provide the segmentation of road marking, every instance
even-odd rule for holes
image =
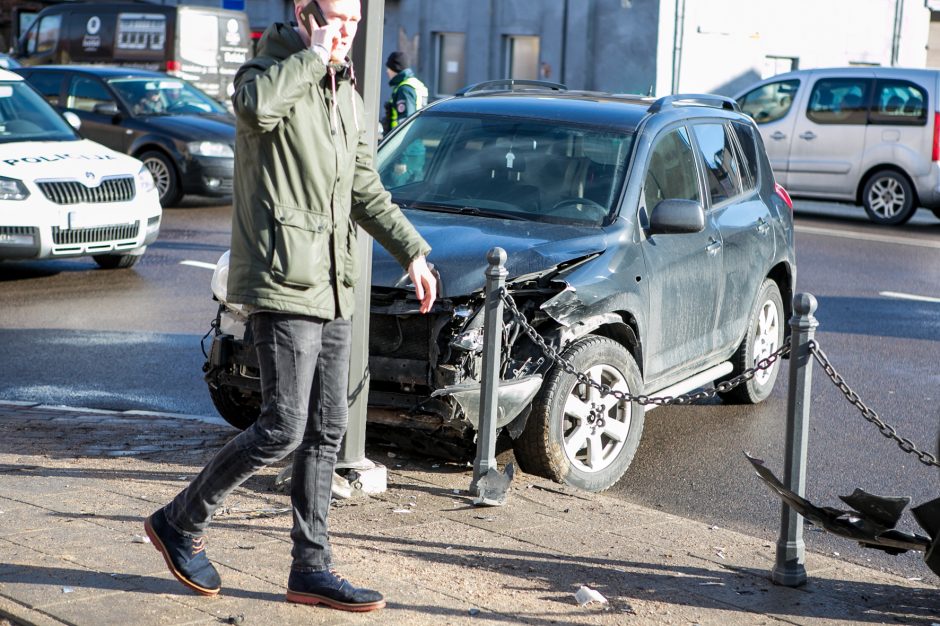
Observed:
[[[212,270],[214,271],[216,268],[216,264],[196,261],[190,260],[183,260],[179,264],[195,267]]]
[[[845,231],[834,231],[830,229],[801,225],[794,225],[795,231],[805,233],[852,239],[872,241],[938,249],[940,249],[940,242],[919,240],[915,239],[896,236],[860,233]]]
[[[879,292],[879,295],[891,298],[918,301],[923,302],[940,303],[940,298],[916,295],[890,291]]]

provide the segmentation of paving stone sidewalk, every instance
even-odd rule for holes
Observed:
[[[751,537],[596,494],[583,493],[518,472],[505,508],[477,508],[466,492],[471,475],[468,469],[398,453],[378,459],[389,467],[389,490],[382,495],[339,501],[330,515],[337,570],[354,582],[383,590],[388,608],[374,613],[350,614],[283,601],[290,550],[288,497],[272,490],[277,467],[267,469],[237,490],[217,515],[210,530],[208,551],[223,577],[222,595],[208,599],[188,593],[166,570],[161,557],[143,537],[142,518],[169,500],[233,432],[222,421],[133,412],[113,413],[0,402],[0,625],[203,625],[384,624],[415,626],[450,624],[704,624],[940,624],[940,588],[935,581],[912,581],[810,552],[807,557],[809,583],[800,589],[781,588],[768,581],[776,550],[771,539]],[[601,593],[609,602],[579,606],[574,594],[583,584]]]

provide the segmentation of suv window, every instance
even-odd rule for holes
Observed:
[[[810,120],[819,124],[867,124],[869,98],[871,87],[871,80],[863,78],[834,78],[820,80],[815,83],[810,94],[807,115]]]
[[[875,96],[870,116],[870,123],[885,125],[927,125],[927,92],[921,87],[906,80],[892,80],[878,79],[875,85]]]
[[[772,122],[784,118],[789,111],[793,103],[793,97],[799,86],[799,80],[793,79],[763,85],[739,98],[738,103],[743,112],[749,115],[759,124]]]
[[[65,72],[45,72],[42,71],[29,73],[29,83],[51,104],[55,106],[59,105],[59,99],[62,83],[66,76]]]
[[[97,80],[85,77],[74,77],[70,86],[67,104],[67,108],[90,112],[94,110],[95,105],[103,103],[110,103],[115,101],[105,87]]]
[[[716,123],[700,123],[693,126],[693,131],[705,166],[706,182],[712,205],[722,202],[743,192],[740,171],[740,167],[733,144],[724,124]]]
[[[742,165],[741,172],[745,190],[749,190],[754,187],[759,179],[759,163],[757,147],[757,139],[755,131],[753,127],[742,122],[732,122],[731,127],[737,139],[741,152]]]
[[[657,140],[651,154],[644,185],[644,196],[647,210],[651,211],[661,201],[667,199],[681,199],[701,201],[700,191],[694,154],[687,130],[683,127],[668,132]]]

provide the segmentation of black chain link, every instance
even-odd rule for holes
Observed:
[[[537,330],[530,325],[504,286],[498,293],[514,319],[535,344],[539,346],[545,356],[562,367],[564,371],[576,377],[579,383],[595,388],[603,395],[609,394],[622,401],[635,402],[641,405],[655,405],[662,406],[672,404],[683,405],[710,398],[720,393],[724,393],[753,378],[758,371],[769,369],[782,356],[790,351],[789,337],[779,349],[757,362],[754,367],[745,370],[734,378],[715,384],[714,388],[676,396],[651,397],[646,395],[636,395],[613,389],[608,385],[591,380],[585,373],[579,371],[557,351],[546,343]]]
[[[940,467],[940,464],[935,456],[925,451],[921,451],[909,439],[899,436],[895,428],[881,420],[877,413],[866,405],[860,398],[845,382],[843,377],[837,373],[824,353],[815,341],[810,341],[809,346],[810,352],[832,381],[842,392],[850,403],[860,410],[863,418],[876,426],[884,437],[894,440],[904,452],[915,454],[922,463],[929,466]]]

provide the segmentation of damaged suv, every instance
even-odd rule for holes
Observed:
[[[412,284],[398,263],[377,244],[373,253],[369,350],[369,431],[437,455],[472,459],[478,418],[483,337],[484,274],[487,251],[497,245],[507,251],[507,290],[529,325],[579,371],[616,390],[651,396],[672,396],[739,375],[782,346],[795,279],[792,210],[787,193],[775,183],[757,128],[733,101],[716,96],[668,96],[660,99],[567,90],[558,85],[496,80],[422,109],[387,137],[379,148],[376,166],[388,190],[433,249],[429,257],[439,275],[439,298],[430,314],[420,315]],[[630,465],[642,433],[645,407],[597,392],[548,358],[508,312],[503,334],[498,424],[513,442],[515,456],[524,470],[588,490],[601,491],[616,483]],[[215,296],[223,301],[214,344],[206,369],[211,394],[222,416],[242,428],[253,421],[258,405],[257,371],[219,288]],[[774,387],[779,361],[721,396],[727,401],[756,403],[765,399]]]

